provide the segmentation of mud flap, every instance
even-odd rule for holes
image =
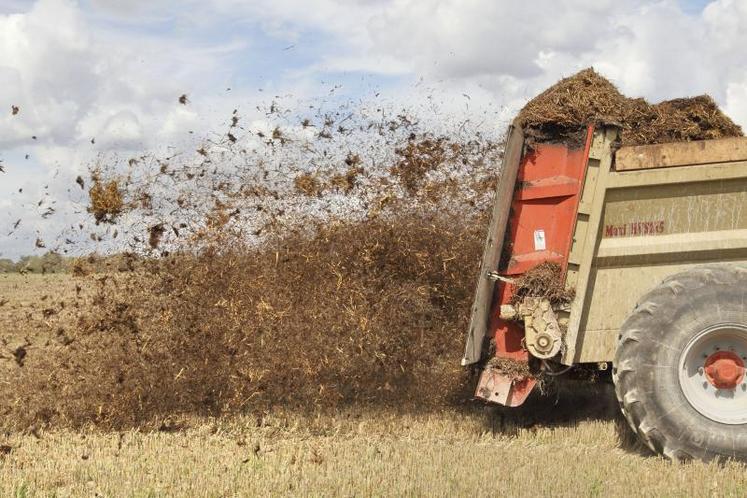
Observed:
[[[533,389],[536,384],[536,379],[528,377],[514,377],[507,375],[496,369],[489,366],[481,373],[476,392],[476,397],[482,400],[510,407],[517,407],[523,404]]]

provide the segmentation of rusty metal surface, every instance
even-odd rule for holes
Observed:
[[[530,297],[525,297],[519,308],[519,313],[523,318],[525,337],[525,347],[534,357],[542,359],[550,359],[554,357],[561,351],[562,343],[562,333],[555,311],[552,307],[550,301],[544,298]]]
[[[518,379],[512,376],[506,375],[497,369],[488,367],[481,374],[476,391],[476,397],[485,401],[499,404],[510,407],[516,407],[522,405],[529,395],[536,384],[536,379],[526,377]]]

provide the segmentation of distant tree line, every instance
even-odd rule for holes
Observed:
[[[0,273],[62,273],[69,272],[74,259],[66,257],[54,252],[47,252],[46,254],[38,256],[23,256],[16,262],[9,259],[0,259]]]
[[[82,257],[66,257],[51,251],[42,255],[34,256],[23,256],[17,262],[6,258],[0,259],[0,273],[32,273],[36,274],[59,273],[95,273],[115,271],[133,271],[135,262],[140,259],[131,254],[126,253],[107,256],[100,256],[94,254]]]

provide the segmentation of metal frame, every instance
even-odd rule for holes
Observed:
[[[482,261],[471,312],[471,317],[462,365],[468,365],[476,363],[481,360],[483,342],[487,332],[495,284],[494,280],[490,274],[497,270],[510,214],[510,208],[520,163],[523,154],[524,136],[521,126],[512,123],[507,133],[507,140],[504,152],[503,162],[498,179],[490,224],[488,230],[488,234],[484,248]]]

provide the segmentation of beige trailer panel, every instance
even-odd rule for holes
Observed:
[[[668,276],[708,262],[726,262],[747,263],[743,248],[741,259],[722,258],[698,260],[694,259],[682,264],[636,264],[622,267],[594,268],[591,299],[588,308],[588,314],[584,320],[577,340],[578,346],[574,363],[610,362],[614,359],[619,329],[636,305],[639,298],[659,284]]]
[[[705,164],[747,160],[747,138],[728,138],[726,139],[712,140],[627,147],[620,149],[616,155],[616,170],[621,171],[640,169],[679,166],[697,164]]]
[[[669,275],[703,263],[728,261],[747,262],[747,161],[733,161],[704,165],[700,161],[720,157],[708,146],[709,155],[701,156],[703,146],[688,144],[667,144],[666,148],[651,146],[622,149],[617,152],[617,168],[610,167],[612,161],[600,156],[600,170],[588,179],[583,191],[593,192],[593,202],[590,210],[578,214],[576,234],[567,283],[577,287],[577,295],[572,307],[563,360],[565,364],[610,361],[614,358],[619,328],[635,306],[638,299]],[[639,170],[620,170],[620,157],[631,157],[629,149],[636,149],[638,157],[657,158],[661,151],[689,166],[673,167],[660,159],[654,163],[638,163]],[[604,144],[607,131],[600,132],[597,141]],[[739,146],[747,144],[747,139],[738,139]]]
[[[692,233],[747,228],[747,179],[736,179],[723,181],[705,181],[609,190],[606,198],[602,234],[602,238],[643,236],[650,235],[654,236],[677,233]]]

